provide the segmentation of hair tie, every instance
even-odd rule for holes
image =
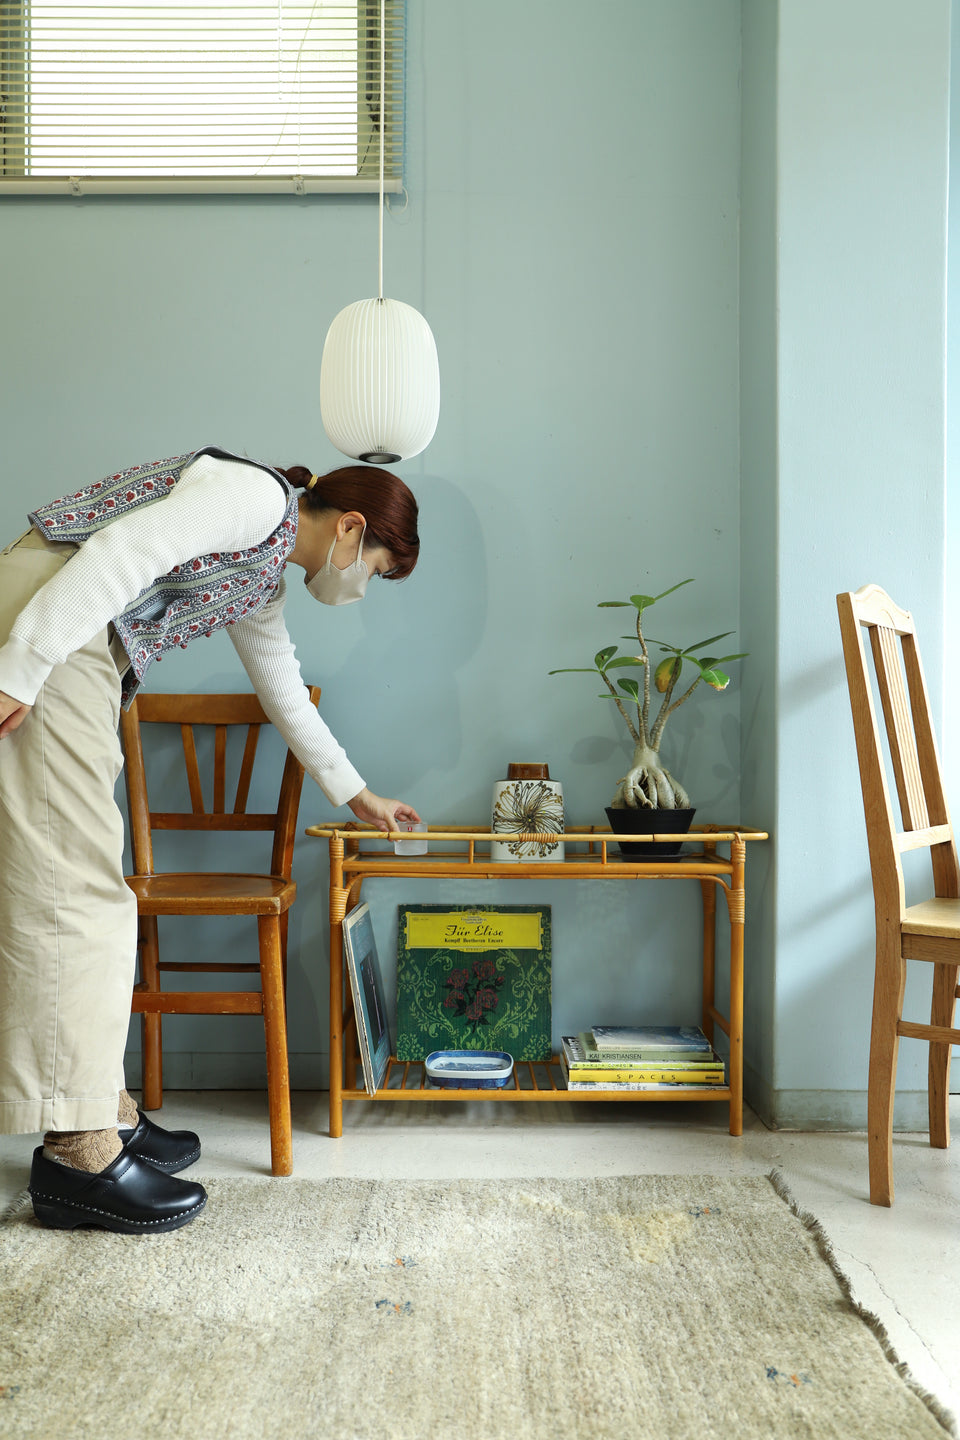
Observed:
[[[319,477],[315,474],[312,474],[310,479],[304,489],[309,490],[317,483]]]

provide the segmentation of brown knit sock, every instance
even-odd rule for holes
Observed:
[[[120,1155],[123,1149],[116,1127],[110,1129],[92,1130],[76,1132],[47,1132],[43,1138],[43,1152],[45,1157],[75,1169],[92,1173],[100,1173]]]
[[[139,1117],[137,1105],[127,1091],[124,1089],[119,1092],[118,1119],[118,1127],[126,1129],[135,1128],[139,1121]]]

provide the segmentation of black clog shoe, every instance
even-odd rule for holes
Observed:
[[[152,1234],[182,1227],[201,1213],[208,1195],[201,1185],[172,1177],[126,1149],[99,1174],[76,1170],[44,1156],[42,1145],[34,1151],[29,1189],[37,1219],[46,1227],[68,1229],[87,1225],[127,1234]]]
[[[199,1158],[201,1151],[199,1135],[189,1131],[167,1131],[138,1111],[138,1122],[135,1128],[119,1128],[119,1137],[126,1150],[169,1174],[173,1174],[191,1165]]]

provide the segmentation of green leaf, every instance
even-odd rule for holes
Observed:
[[[690,653],[703,648],[720,640],[734,633],[733,631],[715,635],[686,647],[685,653]]]
[[[628,657],[624,656],[611,661],[606,668],[610,668],[642,666],[646,664],[645,660],[641,657]]]
[[[617,652],[619,647],[616,644],[605,648],[597,652],[595,656],[594,662],[596,666],[602,673],[611,659]]]
[[[742,658],[747,658],[750,652],[743,652],[739,654],[728,655],[721,657],[713,663],[725,663]]]
[[[598,602],[598,608],[629,608],[630,602],[612,601],[607,601],[603,602]]]
[[[639,687],[637,681],[630,679],[620,679],[618,682],[620,689],[638,703],[640,698],[639,691]]]
[[[671,587],[657,596],[652,598],[650,603],[653,603],[653,600],[659,600],[672,593],[686,584],[693,583],[693,577],[691,577]]]
[[[587,673],[592,675],[596,673],[596,668],[568,668],[570,667],[552,670],[547,674],[552,675],[560,673]]]
[[[702,678],[710,687],[718,691],[724,690],[729,683],[730,677],[723,672],[715,669],[706,669],[702,671]]]
[[[646,595],[639,594],[630,596],[630,602],[636,609],[642,613],[643,609],[655,603],[657,597]]]

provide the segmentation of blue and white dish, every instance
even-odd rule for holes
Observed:
[[[514,1065],[513,1058],[506,1052],[462,1050],[440,1050],[428,1055],[425,1062],[427,1079],[433,1084],[445,1088],[487,1089],[504,1088],[511,1081]]]

